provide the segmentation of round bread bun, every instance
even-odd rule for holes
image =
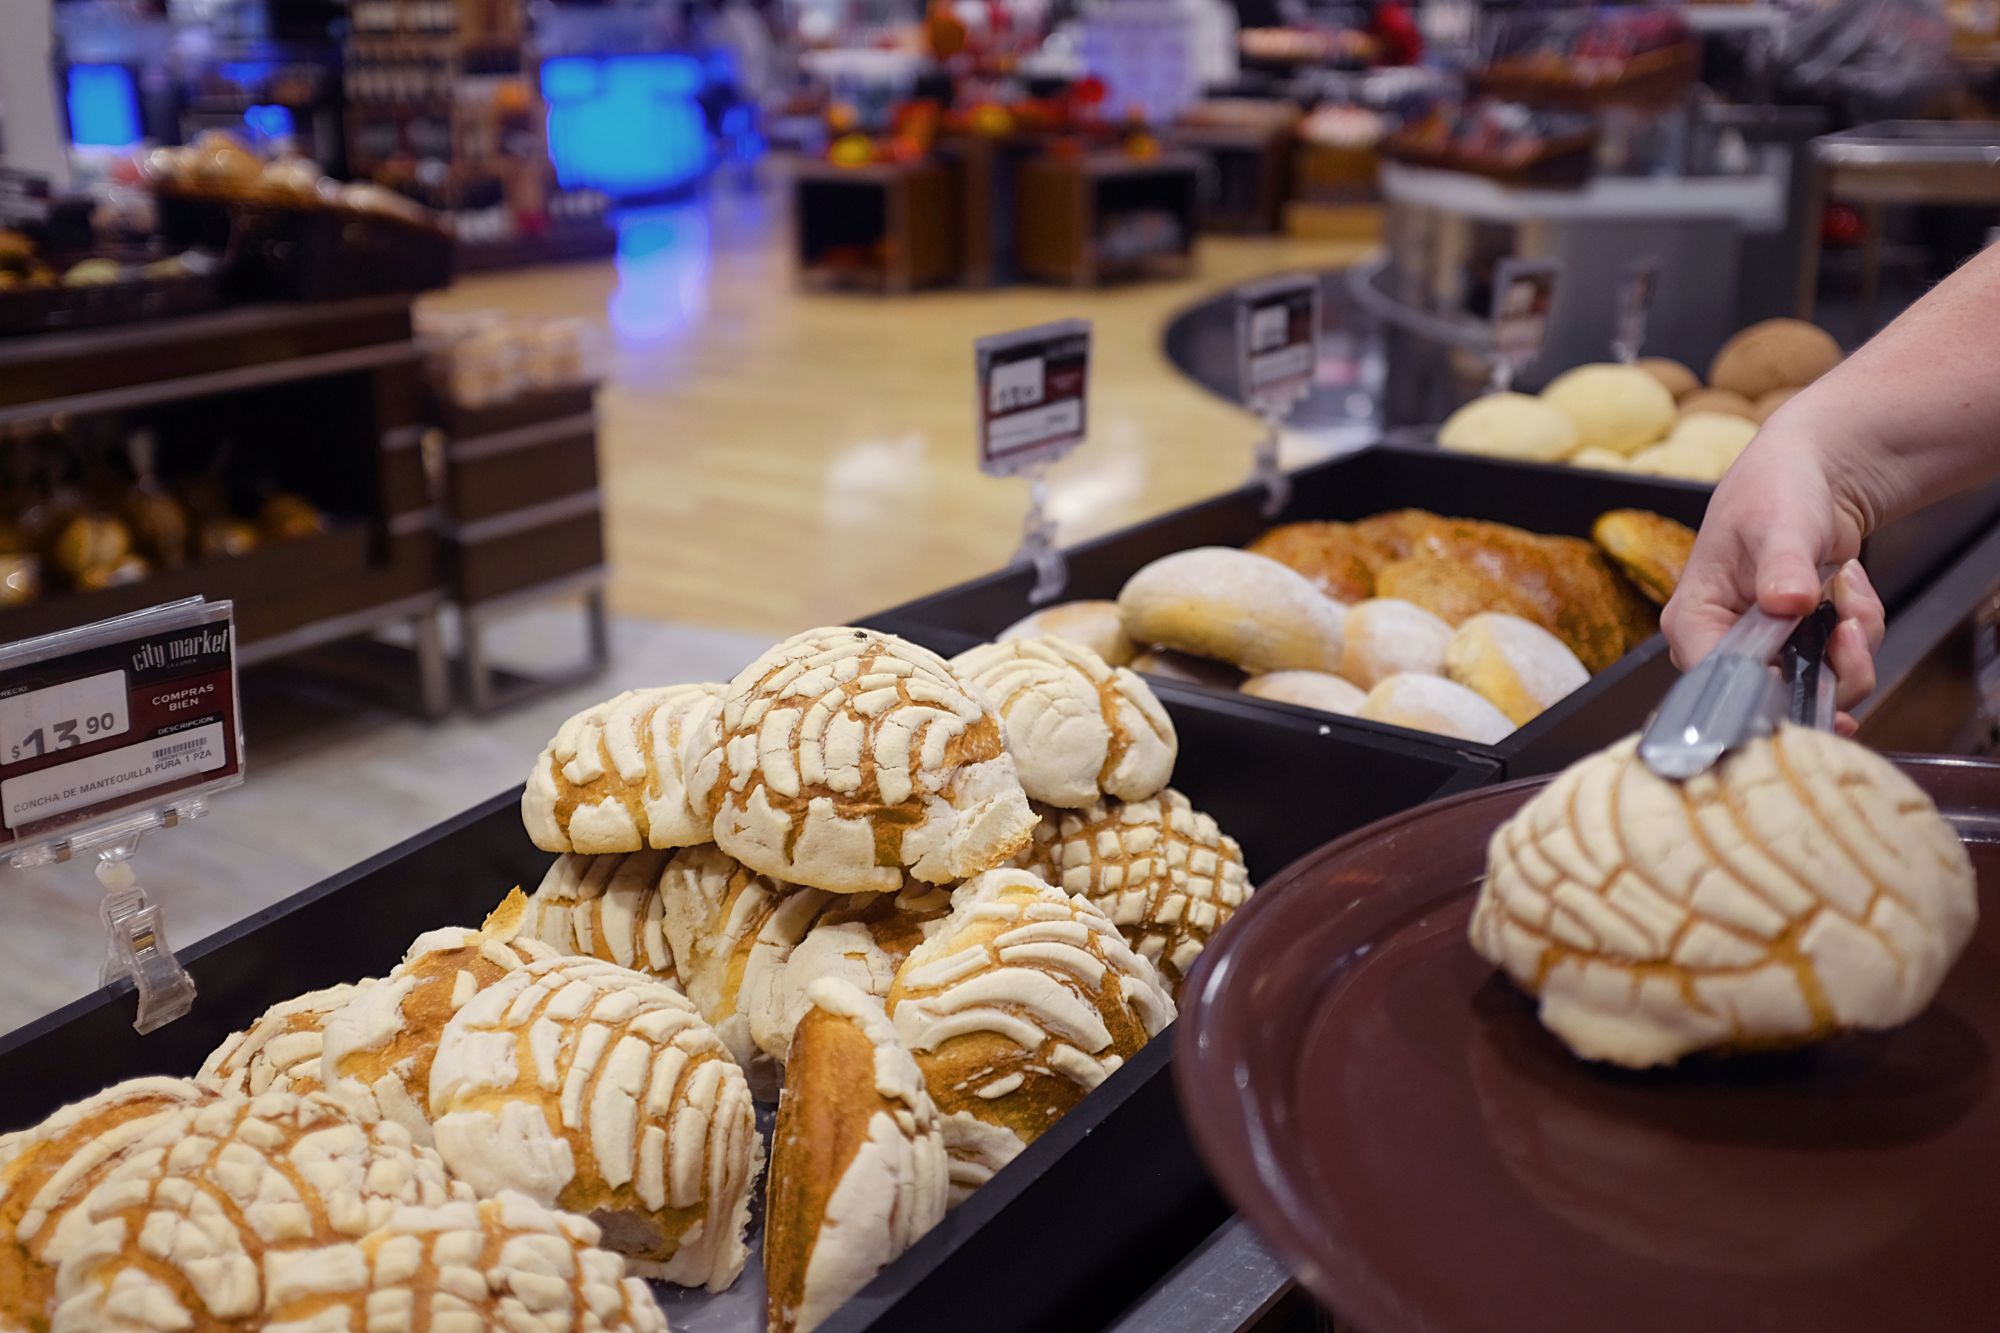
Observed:
[[[1129,665],[1130,669],[1144,676],[1224,690],[1235,690],[1246,676],[1241,669],[1224,662],[1168,649],[1149,648],[1135,654]]]
[[[1363,718],[1482,744],[1494,744],[1515,730],[1514,724],[1497,707],[1467,687],[1438,676],[1404,674],[1390,677],[1371,689],[1358,716]]]
[[[1269,673],[1250,678],[1239,688],[1241,693],[1254,697],[1287,703],[1339,715],[1354,716],[1366,698],[1366,691],[1341,677],[1324,672],[1293,670]]]
[[[1754,420],[1761,424],[1799,392],[1799,388],[1788,387],[1773,390],[1759,397],[1753,405],[1752,414]]]
[[[1589,673],[1567,646],[1545,629],[1526,620],[1502,613],[1485,613],[1472,618],[1459,627],[1448,645],[1445,657],[1447,677],[1471,689],[1506,714],[1515,725],[1523,725],[1589,681]]]
[[[1556,461],[1573,451],[1578,443],[1577,427],[1561,410],[1533,396],[1512,392],[1486,394],[1456,409],[1440,428],[1437,442],[1444,448],[1462,452],[1533,461]]]
[[[1705,452],[1715,461],[1717,477],[1727,469],[1751,442],[1758,429],[1757,424],[1744,418],[1720,413],[1704,412],[1684,417],[1664,442],[1669,445],[1697,448]]]
[[[1678,414],[1683,419],[1691,415],[1706,413],[1716,413],[1754,420],[1755,406],[1749,399],[1726,389],[1703,388],[1678,401]]]
[[[1137,648],[1125,634],[1115,602],[1108,600],[1081,600],[1048,607],[1033,613],[1012,625],[996,637],[998,641],[1052,636],[1064,638],[1090,649],[1112,666],[1129,666]]]
[[[1719,480],[1725,468],[1718,465],[1715,458],[1709,451],[1694,443],[1663,443],[1641,451],[1631,459],[1631,470],[1640,474],[1711,483]]]
[[[1701,380],[1692,369],[1674,359],[1662,357],[1642,357],[1633,364],[1657,380],[1678,400],[1702,388]]]
[[[1717,353],[1710,367],[1709,382],[1713,387],[1728,389],[1752,401],[1776,389],[1805,387],[1840,362],[1842,354],[1834,338],[1815,325],[1795,319],[1775,318],[1751,325],[1730,338]]]
[[[1579,450],[1566,460],[1571,466],[1609,471],[1630,470],[1630,460],[1624,455],[1605,449],[1593,447]]]
[[[1543,392],[1542,399],[1565,413],[1576,426],[1578,447],[1597,447],[1628,455],[1664,437],[1675,423],[1675,399],[1655,377],[1633,366],[1599,363],[1577,367],[1557,377]]]
[[[1300,574],[1274,560],[1226,547],[1202,547],[1174,553],[1143,566],[1126,583],[1117,598],[1126,632],[1134,640],[1226,661],[1253,672],[1292,668],[1335,670],[1339,660],[1346,607],[1325,596]]]
[[[1684,784],[1657,777],[1640,761],[1634,736],[1571,767],[1518,811],[1495,835],[1469,932],[1474,949],[1539,998],[1541,1021],[1580,1057],[1634,1067],[1668,1064],[1701,1049],[1754,1049],[1816,1041],[1841,1030],[1890,1028],[1912,1020],[1928,1006],[1972,934],[1978,915],[1977,877],[1960,839],[1929,798],[1892,764],[1858,743],[1789,724],[1728,754],[1712,771]]]
[[[1452,625],[1429,610],[1400,598],[1378,597],[1355,605],[1348,616],[1339,674],[1365,690],[1393,675],[1404,672],[1439,675],[1444,673],[1446,647],[1454,635]]]

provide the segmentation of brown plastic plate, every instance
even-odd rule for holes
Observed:
[[[2000,764],[1920,758],[1900,762],[1962,831],[1979,872],[1982,922],[1933,1006],[1908,1026],[1781,1054],[1687,1060],[1674,1069],[1637,1074],[1577,1060],[1537,1023],[1533,1004],[1472,952],[1464,937],[1491,833],[1548,779],[1532,779],[1453,798],[1373,825],[1311,854],[1257,893],[1191,976],[1178,1024],[1177,1078],[1197,1144],[1227,1194],[1316,1297],[1363,1333],[1733,1333],[1737,1330],[1994,1330],[2000,1322],[2000,1096],[1993,1065],[2000,1045]]]

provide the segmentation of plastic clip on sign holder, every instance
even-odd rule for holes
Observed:
[[[195,988],[165,939],[161,908],[150,901],[131,864],[143,834],[204,815],[210,795],[241,783],[243,755],[231,604],[194,598],[0,648],[0,847],[17,869],[68,861],[81,853],[95,853],[107,942],[102,984],[130,978],[139,997],[135,1028],[147,1033],[187,1013]]]
[[[1240,287],[1237,294],[1238,375],[1241,397],[1262,419],[1266,429],[1256,444],[1251,482],[1265,489],[1264,515],[1272,518],[1289,504],[1292,486],[1279,464],[1282,427],[1292,410],[1311,392],[1316,376],[1320,302],[1320,281],[1312,275],[1291,275]]]

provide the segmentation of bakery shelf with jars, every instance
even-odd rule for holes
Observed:
[[[564,1250],[604,1330],[675,1328],[988,1331],[1105,1327],[1228,1213],[1194,1157],[1173,1093],[1170,1031],[1185,974],[1259,881],[1330,834],[1491,779],[1491,764],[1389,734],[1332,732],[1312,720],[1150,684],[1081,646],[1052,640],[981,644],[948,660],[885,632],[831,625],[777,643],[729,680],[626,692],[574,716],[522,763],[526,784],[182,954],[200,994],[192,1013],[143,1039],[130,1028],[127,997],[104,991],[0,1042],[0,1122],[25,1132],[0,1197],[26,1199],[67,1170],[55,1212],[114,1208],[113,1183],[147,1171],[208,1188],[151,1147],[198,1124],[252,1173],[298,1160],[291,1128],[347,1133],[354,1176],[303,1172],[304,1209],[281,1238],[227,1213],[226,1237],[276,1272],[330,1245],[387,1251],[401,1228],[451,1221],[454,1253],[523,1229]],[[59,1223],[25,1240],[6,1318],[44,1320],[63,1289],[66,1316],[112,1298],[143,1269],[158,1309],[196,1317],[219,1299],[203,1268],[120,1247],[82,1254]],[[315,1308],[379,1309],[428,1276],[419,1266],[354,1265],[314,1289]],[[531,1287],[504,1261],[457,1274],[452,1298],[489,1321]],[[296,1308],[285,1282],[234,1289],[234,1317],[264,1328]],[[136,1107],[148,1121],[85,1164],[69,1154]]]

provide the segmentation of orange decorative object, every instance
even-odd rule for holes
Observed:
[[[925,156],[929,148],[926,143],[908,135],[898,135],[891,138],[884,146],[887,161],[904,164],[917,162]]]
[[[858,115],[855,108],[849,104],[836,102],[828,104],[825,114],[826,123],[830,131],[836,134],[844,134],[854,129],[858,122]]]
[[[526,113],[535,109],[536,100],[534,92],[526,82],[518,79],[510,79],[502,82],[494,89],[493,100],[496,109],[503,113],[512,114]]]
[[[940,61],[948,61],[965,50],[968,42],[968,30],[955,14],[948,0],[933,0],[928,10],[925,21],[925,40],[931,54]]]
[[[1137,132],[1127,136],[1122,147],[1126,155],[1135,159],[1148,160],[1156,158],[1160,155],[1161,147],[1159,140],[1149,133]]]
[[[867,135],[849,134],[836,138],[828,148],[828,158],[834,165],[845,167],[858,167],[870,165],[875,161],[875,145]]]
[[[1004,106],[988,102],[974,107],[970,117],[970,127],[974,133],[992,137],[1007,135],[1013,129],[1013,116]]]

